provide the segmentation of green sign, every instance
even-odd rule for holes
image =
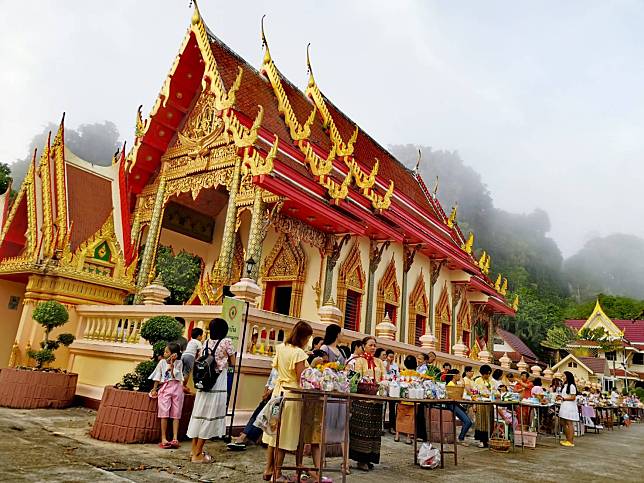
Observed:
[[[231,297],[224,297],[224,301],[222,311],[222,317],[227,321],[229,329],[227,337],[231,338],[233,345],[237,351],[242,351],[242,349],[239,345],[243,328],[243,321],[245,306],[246,305],[244,301]]]

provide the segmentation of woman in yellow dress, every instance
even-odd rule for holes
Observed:
[[[357,468],[364,471],[373,470],[373,465],[379,463],[382,431],[382,425],[383,403],[357,400],[351,405],[349,458],[358,462]],[[363,377],[369,378],[378,383],[382,380],[386,372],[383,362],[374,356],[376,348],[376,339],[372,335],[363,339],[365,352],[356,360],[355,369]]]
[[[284,388],[300,386],[300,377],[307,364],[307,355],[304,350],[312,333],[312,327],[304,321],[300,321],[294,326],[292,331],[284,343],[277,346],[272,366],[277,370],[278,374],[272,397],[280,396],[283,392],[285,397],[289,397],[289,392]],[[286,451],[294,451],[298,449],[299,441],[301,414],[302,408],[300,403],[296,401],[288,401],[283,405],[280,429],[279,447],[275,449],[277,437],[264,433],[263,442],[269,446],[267,452],[267,462],[263,477],[264,481],[270,481],[273,475],[274,466],[277,468],[277,482],[290,481],[280,473]]]

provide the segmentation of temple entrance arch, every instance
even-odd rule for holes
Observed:
[[[306,274],[307,262],[305,253],[300,243],[294,242],[288,234],[282,233],[278,238],[271,252],[265,259],[260,272],[261,282],[263,286],[263,298],[262,307],[267,310],[295,317],[300,317],[302,298]]]

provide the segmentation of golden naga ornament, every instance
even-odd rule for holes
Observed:
[[[458,203],[456,203],[453,207],[447,222],[447,225],[452,229],[457,222],[457,213]]]
[[[467,241],[463,244],[461,248],[467,253],[471,255],[472,254],[474,239],[474,234],[470,231]]]
[[[501,284],[502,278],[501,274],[498,274],[497,278],[495,282],[494,287],[497,292],[499,292],[501,288]]]
[[[506,295],[508,287],[508,279],[506,278],[504,278],[501,288],[499,293],[502,295]]]
[[[512,305],[512,309],[515,311],[517,311],[519,306],[519,296],[517,295],[516,294]]]

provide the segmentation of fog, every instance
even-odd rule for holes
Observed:
[[[644,172],[644,66],[642,62],[644,39],[644,2],[634,1],[546,1],[535,3],[504,1],[469,2],[429,1],[264,1],[228,2],[201,0],[199,8],[212,31],[256,67],[262,56],[259,28],[261,15],[267,14],[266,31],[275,61],[282,72],[303,89],[306,85],[305,47],[309,41],[316,78],[324,93],[383,145],[411,143],[458,151],[464,162],[480,173],[498,208],[519,213],[541,208],[550,215],[552,235],[566,257],[578,251],[588,239],[617,232],[644,236],[644,206],[639,195]],[[192,14],[187,0],[38,1],[20,2],[0,0],[0,91],[4,95],[0,112],[0,161],[9,162],[25,157],[30,138],[66,110],[68,126],[111,120],[131,146],[136,108],[141,103],[148,112],[176,55]]]

